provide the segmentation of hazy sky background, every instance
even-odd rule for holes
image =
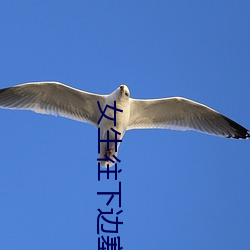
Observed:
[[[15,0],[0,2],[0,88],[32,81],[59,81],[79,89],[102,94],[109,94],[123,82],[129,86],[132,98],[153,98],[181,96],[201,102],[221,112],[246,127],[250,128],[249,70],[250,66],[249,25],[250,1],[244,1],[86,1],[20,1]],[[133,130],[126,134],[120,148],[119,157],[122,161],[118,166],[124,170],[118,175],[122,185],[122,213],[118,217],[125,224],[118,228],[124,250],[152,249],[167,250],[221,250],[250,249],[250,166],[249,161],[250,141],[226,139],[199,133],[161,130]],[[97,183],[97,130],[92,126],[64,118],[42,115],[26,111],[0,110],[1,131],[0,156],[0,249],[8,250],[97,249],[96,221],[98,208],[105,209],[106,197],[97,197],[96,191],[118,191],[118,182],[113,181]]]

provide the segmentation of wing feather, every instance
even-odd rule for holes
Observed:
[[[0,107],[2,108],[24,110],[31,110],[38,113],[55,115],[59,115],[68,118],[84,122],[90,123],[96,126],[100,113],[97,104],[98,100],[102,106],[104,104],[106,97],[105,95],[99,95],[79,90],[57,82],[34,82],[18,85],[10,88],[0,89]]]
[[[129,124],[127,130],[136,129],[143,129],[156,128],[180,130],[194,130],[219,136],[237,138],[244,138],[250,137],[250,133],[248,130],[232,120],[212,109],[202,104],[180,97],[175,97],[171,98],[145,100],[131,99],[130,101],[131,105],[130,118]]]

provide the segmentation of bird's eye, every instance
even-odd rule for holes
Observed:
[[[125,95],[128,96],[129,96],[128,92],[125,92]]]

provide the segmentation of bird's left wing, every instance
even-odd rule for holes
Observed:
[[[90,123],[96,126],[100,116],[100,112],[97,103],[98,100],[103,107],[106,97],[105,95],[99,95],[86,92],[73,88],[57,82],[34,82],[18,85],[10,88],[0,89],[0,108],[27,110],[31,110],[40,113],[45,114],[58,115],[80,121]]]
[[[169,98],[146,100],[130,99],[130,120],[127,130],[136,129],[161,128],[179,130],[194,130],[206,133],[225,137],[242,138],[244,139],[250,136],[250,132],[245,128],[214,110],[202,104],[180,97],[172,97],[174,98]]]

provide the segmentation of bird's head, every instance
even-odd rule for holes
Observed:
[[[112,94],[111,92],[112,99],[117,101],[120,102],[129,102],[130,93],[128,88],[127,86],[122,84],[123,85],[120,85]]]
[[[122,85],[121,84],[119,88],[120,90],[120,94],[122,98],[129,98],[130,96],[130,92],[127,86],[123,84]]]

